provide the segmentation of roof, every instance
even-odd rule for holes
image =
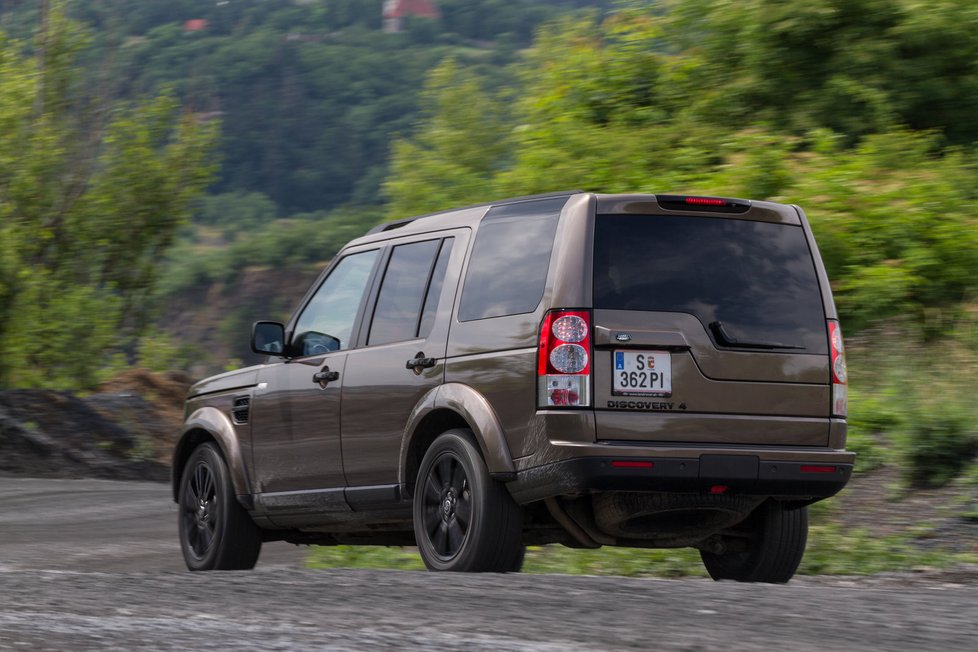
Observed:
[[[408,16],[417,16],[427,18],[440,18],[441,15],[437,5],[429,0],[390,0],[384,3],[383,17],[388,19],[393,18],[402,18]]]
[[[184,22],[184,31],[188,32],[199,31],[205,30],[208,26],[208,19],[191,19]]]
[[[481,203],[402,219],[380,224],[370,229],[366,235],[371,235],[397,229],[420,219],[458,212],[476,208],[498,206],[551,198],[569,197],[575,194],[583,193],[583,190],[569,190],[542,194],[518,197]]]

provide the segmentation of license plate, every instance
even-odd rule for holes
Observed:
[[[672,392],[671,365],[671,356],[670,352],[656,351],[615,350],[613,354],[613,380],[612,393],[616,395],[671,396]]]

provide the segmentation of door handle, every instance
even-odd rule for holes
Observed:
[[[324,387],[328,383],[339,379],[339,372],[334,371],[330,371],[328,365],[320,371],[313,375],[313,382],[319,384]]]
[[[435,366],[438,361],[434,358],[424,356],[423,352],[418,352],[415,358],[411,359],[406,362],[405,368],[420,373],[421,370],[425,368],[430,368]]]

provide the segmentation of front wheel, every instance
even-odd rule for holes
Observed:
[[[429,570],[472,572],[511,572],[521,568],[524,549],[521,542],[523,514],[502,483],[491,478],[471,432],[465,428],[446,432],[435,440],[423,458],[416,484],[413,507],[415,537],[422,559]]]
[[[237,501],[228,469],[219,449],[212,443],[206,443],[197,447],[191,455],[182,473],[179,492],[179,534],[182,552],[188,569],[192,571],[213,570],[246,570],[255,567],[262,543],[261,531]]]
[[[768,500],[757,508],[742,524],[735,529],[737,534],[743,536],[728,537],[731,549],[722,555],[701,551],[701,558],[710,576],[715,580],[727,579],[744,582],[784,583],[791,579],[803,558],[807,542],[808,522],[807,507],[786,510],[778,501]]]

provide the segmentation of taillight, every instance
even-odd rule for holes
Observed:
[[[832,412],[833,416],[847,417],[847,380],[847,369],[842,332],[839,323],[833,320],[829,320],[828,325],[831,359],[832,393]]]
[[[590,378],[591,344],[590,313],[586,311],[572,310],[555,310],[547,313],[541,326],[538,354],[538,406],[543,407],[590,407]]]

